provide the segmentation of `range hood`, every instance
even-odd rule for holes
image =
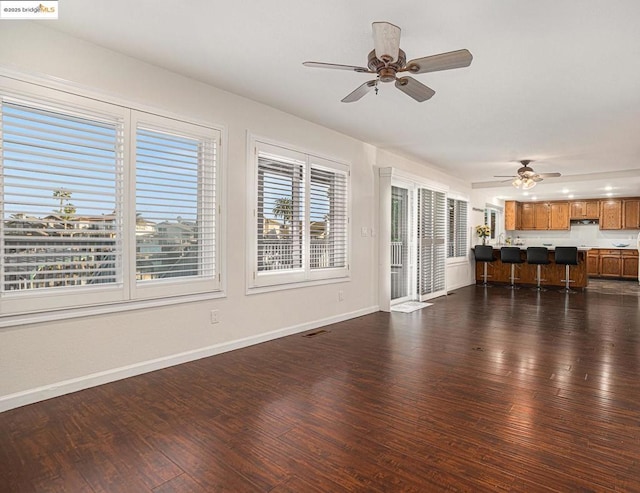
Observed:
[[[599,220],[597,219],[572,219],[570,220],[570,224],[571,226],[578,225],[595,225],[599,224]]]

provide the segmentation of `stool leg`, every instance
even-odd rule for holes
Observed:
[[[510,283],[510,284],[508,287],[511,289],[518,289],[518,286],[515,285],[515,269],[516,265],[515,263],[511,263]]]
[[[536,288],[533,288],[539,291],[546,291],[546,289],[541,286],[541,280],[542,282],[541,273],[542,264],[537,264],[536,267]]]

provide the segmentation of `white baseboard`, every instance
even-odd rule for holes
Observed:
[[[372,306],[367,308],[356,311],[305,323],[249,337],[218,344],[194,350],[91,374],[11,394],[0,396],[0,412],[6,411],[37,402],[115,381],[199,359],[265,342],[275,339],[358,317],[379,311],[378,306]]]

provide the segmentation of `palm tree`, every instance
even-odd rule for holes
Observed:
[[[76,212],[76,208],[70,201],[72,193],[64,188],[60,188],[53,191],[53,197],[59,200],[60,204],[58,209],[54,211],[60,216],[63,221],[64,229],[67,229],[67,224],[73,217]]]
[[[281,217],[283,221],[285,227],[292,219],[293,213],[293,209],[292,200],[287,197],[281,197],[276,200],[272,212],[276,218]]]

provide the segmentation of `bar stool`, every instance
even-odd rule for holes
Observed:
[[[565,287],[564,291],[567,293],[574,293],[570,288],[568,283],[576,281],[570,279],[570,265],[578,265],[578,251],[577,247],[555,247],[555,263],[561,265],[565,265],[565,279],[561,280],[565,282]]]
[[[481,262],[484,264],[483,269],[483,281],[482,286],[487,287],[491,287],[487,282],[487,277],[492,277],[487,275],[487,265],[495,261],[493,254],[493,247],[489,245],[476,245],[474,248],[474,253],[476,262]]]
[[[511,289],[518,289],[519,287],[515,285],[515,264],[523,263],[523,261],[520,254],[521,252],[520,248],[516,247],[502,247],[500,252],[502,253],[500,258],[502,263],[511,264],[510,284],[508,287]]]
[[[536,280],[537,284],[536,289],[539,291],[545,291],[547,290],[541,287],[541,269],[542,265],[550,264],[548,257],[548,249],[545,247],[527,247],[527,263],[529,264],[536,265]]]

